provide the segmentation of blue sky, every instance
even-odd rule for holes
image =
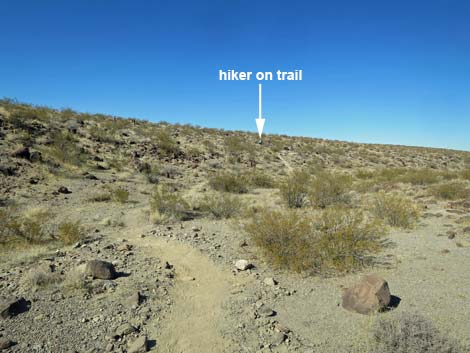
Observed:
[[[70,107],[77,110],[222,128],[256,131],[258,81],[229,82],[218,81],[218,69],[233,69],[241,71],[266,71],[303,69],[304,78],[301,82],[267,82],[263,84],[263,112],[266,119],[265,132],[363,142],[431,146],[470,150],[470,2],[465,0],[391,1],[184,1],[48,1],[0,0],[0,96],[57,108]]]

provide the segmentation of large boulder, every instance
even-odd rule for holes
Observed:
[[[97,260],[91,260],[86,263],[85,272],[87,275],[91,276],[96,279],[112,280],[116,278],[116,272],[113,264],[105,261]]]
[[[342,306],[347,310],[363,314],[368,314],[374,312],[382,311],[389,306],[391,299],[388,283],[382,278],[375,274],[365,276],[351,287],[345,290],[342,296]]]

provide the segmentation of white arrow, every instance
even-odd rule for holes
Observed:
[[[258,119],[255,119],[259,136],[261,140],[261,138],[265,121],[264,117],[263,119],[262,116],[262,84],[259,84],[259,115]]]

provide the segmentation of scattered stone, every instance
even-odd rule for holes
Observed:
[[[350,288],[345,290],[342,296],[342,305],[346,310],[363,314],[368,314],[374,312],[381,311],[385,309],[389,306],[391,299],[388,283],[382,278],[374,273],[363,277],[360,281],[356,283]]]
[[[140,337],[136,339],[133,343],[129,345],[128,353],[143,353],[148,351],[148,341],[146,336],[140,336]]]
[[[116,278],[116,272],[113,264],[105,261],[97,260],[91,260],[86,263],[85,271],[87,275],[91,276],[95,279],[111,280]]]
[[[241,259],[241,260],[236,261],[235,266],[238,270],[243,271],[250,269],[254,266],[246,260]]]

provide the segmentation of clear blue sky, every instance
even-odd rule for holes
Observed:
[[[265,132],[354,141],[443,147],[470,150],[470,0],[388,1],[252,1],[132,1],[106,0],[74,1],[0,0],[0,96],[58,108],[69,107],[77,110],[222,128],[256,131],[257,103],[257,82],[218,82],[218,69],[234,69],[243,71],[304,70],[303,82],[268,82],[264,84]]]

